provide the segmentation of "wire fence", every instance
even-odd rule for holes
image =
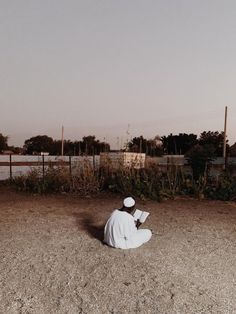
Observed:
[[[31,170],[36,168],[41,170],[44,177],[45,172],[48,167],[57,166],[61,166],[68,167],[71,175],[76,171],[78,167],[80,167],[84,162],[89,163],[94,168],[99,167],[99,156],[96,155],[94,156],[48,156],[43,155],[41,156],[15,155],[9,154],[11,155],[0,155],[0,179],[1,181],[14,178],[14,177],[26,174]]]
[[[0,155],[0,181],[10,179],[14,177],[26,174],[31,170],[36,168],[41,170],[44,176],[47,167],[54,166],[64,166],[69,168],[69,172],[73,175],[78,169],[86,163],[91,165],[94,169],[99,168],[101,160],[99,155],[89,156],[49,156],[15,155],[9,154],[11,155]],[[154,157],[150,157],[146,156],[145,165],[147,167],[151,164],[155,164],[161,171],[165,171],[169,165],[183,166],[187,173],[191,171],[186,158],[183,156],[174,155],[172,156]],[[211,169],[213,175],[219,175],[222,171],[224,163],[224,158],[216,158],[212,163],[212,171]],[[233,175],[236,175],[236,157],[230,157],[227,161],[228,164],[233,166]]]

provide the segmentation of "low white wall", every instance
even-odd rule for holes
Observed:
[[[72,156],[71,161],[72,173],[74,173],[85,163],[89,163],[93,167],[98,168],[100,165],[100,156],[96,155],[97,156]],[[12,162],[42,162],[43,158],[42,156],[22,155],[12,155]],[[32,168],[37,168],[42,169],[42,165],[34,165],[28,166],[27,164],[23,166],[12,166],[12,177],[17,176],[28,173]],[[146,165],[153,163],[160,166],[161,170],[171,161],[165,157],[150,157],[146,156]],[[0,180],[5,180],[10,178],[10,166],[4,166],[0,164]],[[62,160],[69,163],[69,156],[44,156],[44,161],[46,162],[50,161],[55,162]],[[223,158],[218,158],[213,161],[213,173],[221,173],[221,166],[224,162]],[[180,155],[180,158],[176,158],[173,163],[179,165],[185,166],[186,171],[188,171],[187,160]],[[0,162],[10,162],[10,155],[0,155]],[[228,158],[228,164],[236,166],[236,157]]]
[[[72,171],[76,171],[84,162],[88,162],[92,166],[99,167],[100,160],[100,156],[85,156],[87,157],[81,156],[73,156],[72,155],[71,160]],[[17,166],[13,165],[12,168],[12,175],[13,177],[18,176],[25,174],[30,171],[30,170],[35,168],[42,169],[42,165],[21,165]],[[0,176],[0,180],[5,180],[10,178],[10,165],[6,166],[1,166],[1,162],[10,162],[10,156],[8,155],[0,155]],[[41,162],[43,161],[43,157],[41,156],[23,155],[12,155],[12,162]],[[51,161],[52,162],[58,162],[62,160],[66,162],[69,162],[70,157],[68,156],[44,156],[44,161],[47,162]]]

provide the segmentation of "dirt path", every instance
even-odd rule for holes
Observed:
[[[0,314],[33,313],[37,314],[74,313],[102,314],[111,313],[145,313],[188,314],[213,313],[232,314],[236,312],[236,205],[231,203],[185,200],[168,201],[164,203],[149,202],[138,202],[137,206],[150,211],[151,215],[145,226],[153,230],[152,241],[137,249],[124,251],[110,248],[101,243],[102,228],[112,209],[120,206],[120,197],[106,195],[87,200],[66,196],[33,196],[17,194],[0,187]]]

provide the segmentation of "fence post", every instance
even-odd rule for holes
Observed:
[[[95,159],[95,155],[93,153],[93,169],[95,172],[96,168],[95,170],[96,166]]]
[[[12,154],[9,155],[10,165],[10,180],[12,180]]]
[[[42,156],[43,170],[43,182],[44,184],[45,170],[45,166],[44,157],[44,153]]]
[[[69,167],[70,177],[72,174],[72,169],[71,156],[69,156]]]

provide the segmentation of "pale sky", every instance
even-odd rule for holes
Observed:
[[[223,131],[224,123],[224,108],[228,105],[228,139],[232,145],[236,140],[236,0],[117,0],[63,0],[0,0],[0,133],[9,136],[9,144],[23,145],[24,140],[36,135],[47,135],[59,140],[62,124],[65,128],[65,139],[80,139],[86,135],[95,135],[101,140],[105,139],[116,147],[119,141],[125,141],[127,137],[126,132],[129,124],[129,137],[143,135],[148,138],[182,132],[199,134],[203,131]]]

